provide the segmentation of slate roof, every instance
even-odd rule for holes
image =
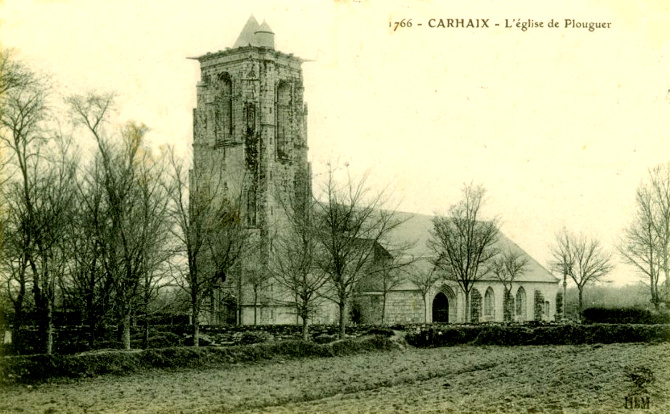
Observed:
[[[265,46],[260,43],[256,33],[266,33],[273,34],[272,30],[268,24],[264,21],[260,25],[253,15],[251,15],[239,35],[233,47],[234,48],[250,46]]]
[[[243,28],[234,45],[233,48],[249,46],[250,45],[254,46],[255,38],[255,32],[261,27],[253,15],[251,15]]]
[[[425,264],[418,263],[418,266],[430,268],[429,260],[433,253],[430,250],[427,245],[433,225],[432,220],[433,216],[413,213],[399,212],[397,217],[407,220],[389,235],[390,240],[400,243],[413,243],[413,246],[408,253],[416,257],[426,257]],[[501,232],[498,242],[498,247],[502,250],[509,248],[522,254],[527,258],[528,262],[525,273],[515,278],[515,282],[533,282],[556,283],[560,280],[553,275],[543,266],[539,263],[514,242]],[[488,280],[495,281],[497,280],[495,276],[491,274],[484,277],[482,281]]]

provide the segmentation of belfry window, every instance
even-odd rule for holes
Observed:
[[[232,81],[230,77],[226,72],[218,76],[217,89],[217,97],[215,103],[215,131],[216,143],[219,144],[225,142],[232,141],[233,133]]]
[[[290,127],[290,115],[291,99],[290,86],[287,82],[281,81],[277,87],[275,106],[276,126],[276,147],[277,157],[280,159],[288,159],[289,155]]]
[[[246,127],[248,134],[252,134],[255,129],[256,119],[255,107],[253,102],[247,102],[245,106],[245,111],[244,111]]]

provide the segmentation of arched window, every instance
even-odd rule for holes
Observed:
[[[482,299],[481,295],[477,289],[473,288],[470,294],[471,296],[471,323],[477,323],[480,321],[480,317],[482,304]]]
[[[503,320],[506,322],[512,321],[515,313],[515,303],[514,296],[510,293],[512,292],[505,289],[504,298],[504,303],[503,301],[504,309]]]
[[[215,129],[215,139],[217,144],[232,141],[233,137],[233,108],[232,101],[233,97],[232,88],[232,81],[228,73],[223,73],[218,75],[217,80],[217,94],[214,107]]]
[[[526,295],[525,291],[523,287],[519,287],[517,291],[515,299],[516,305],[516,311],[517,321],[521,322],[526,320]]]
[[[495,320],[495,299],[493,290],[490,286],[486,291],[484,299],[484,314],[487,320]]]
[[[544,310],[544,306],[545,300],[543,294],[538,290],[534,290],[534,321],[543,321],[543,315],[545,314]]]
[[[277,88],[275,105],[276,123],[276,147],[277,157],[280,159],[288,159],[289,155],[290,127],[290,115],[291,99],[290,86],[287,82],[283,81],[278,84]]]

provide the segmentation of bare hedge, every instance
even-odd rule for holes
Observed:
[[[467,344],[478,345],[503,345],[507,346],[528,345],[573,345],[580,344],[642,342],[653,343],[670,341],[670,325],[614,324],[596,324],[590,325],[567,324],[563,325],[530,326],[526,325],[483,325],[426,327],[408,333],[406,337],[408,344],[419,347],[437,347]]]
[[[384,336],[377,335],[362,338],[339,341],[327,344],[320,344],[296,340],[226,347],[180,347],[126,351],[111,350],[107,351],[97,351],[76,355],[44,355],[14,356],[0,358],[0,384],[41,382],[54,379],[71,378],[84,378],[107,374],[123,375],[149,369],[192,368],[221,364],[232,364],[265,360],[277,358],[330,357],[373,351],[392,349],[397,346]]]

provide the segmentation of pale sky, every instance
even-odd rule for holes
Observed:
[[[462,183],[473,181],[488,188],[487,214],[501,217],[503,232],[546,266],[555,233],[563,227],[598,237],[610,250],[632,214],[635,189],[653,165],[670,160],[670,3],[660,0],[618,2],[606,1],[481,1],[465,4],[461,1],[257,1],[247,2],[215,0],[170,1],[0,0],[0,45],[18,50],[18,56],[35,68],[53,74],[61,94],[83,93],[91,89],[118,93],[119,121],[132,119],[148,124],[154,144],[172,143],[185,150],[192,140],[192,114],[199,75],[198,62],[185,59],[231,47],[251,13],[274,29],[276,49],[304,58],[305,99],[309,107],[308,138],[316,188],[327,160],[348,162],[353,173],[371,172],[370,184],[378,189],[390,183],[400,210],[424,213],[444,212],[459,199]],[[429,28],[429,19],[488,19],[489,28]],[[610,22],[610,29],[564,28],[565,18],[581,22]],[[618,284],[637,280],[632,270],[619,263],[611,278]],[[505,28],[507,18],[545,23],[543,28]],[[412,18],[413,28],[389,29],[389,22]],[[552,18],[561,24],[557,29],[545,27]]]

